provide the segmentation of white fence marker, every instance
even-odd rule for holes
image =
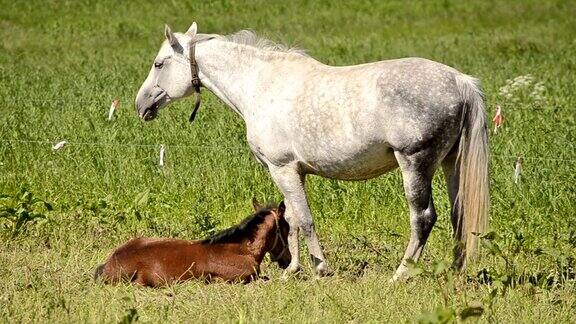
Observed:
[[[164,145],[160,145],[159,161],[159,165],[161,166],[165,166],[164,165],[165,148]]]
[[[514,183],[517,184],[519,183],[521,174],[522,172],[522,167],[523,159],[522,157],[518,157],[516,162],[514,176]]]
[[[114,99],[112,102],[109,112],[108,117],[109,122],[111,119],[112,121],[113,115],[115,111],[118,107],[119,103],[119,101],[118,99]]]
[[[52,148],[54,151],[58,150],[64,147],[68,142],[66,140],[62,140],[64,141],[61,141],[53,145]]]

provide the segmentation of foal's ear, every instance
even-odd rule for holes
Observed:
[[[193,38],[197,33],[197,26],[196,22],[193,22],[192,24],[186,32],[185,34],[190,37]]]
[[[254,198],[253,196],[252,201],[252,203],[254,211],[257,211],[262,208],[262,206],[258,201],[255,196]]]
[[[172,47],[175,47],[178,43],[176,38],[171,28],[168,24],[165,24],[165,36],[168,41]]]
[[[286,208],[284,201],[281,201],[278,207],[278,214],[280,217],[284,217],[285,212]]]

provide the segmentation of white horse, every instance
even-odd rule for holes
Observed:
[[[399,166],[402,172],[405,193],[410,212],[411,236],[402,261],[391,280],[397,280],[406,272],[406,260],[418,260],[437,217],[433,201],[431,182],[436,169],[442,166],[445,175],[452,210],[451,219],[456,240],[454,266],[461,269],[468,257],[477,250],[477,234],[486,230],[489,201],[488,180],[488,150],[483,95],[473,78],[443,64],[419,58],[398,59],[352,66],[334,67],[323,64],[297,50],[287,49],[244,30],[229,36],[197,34],[197,26],[194,22],[186,33],[173,33],[167,25],[165,31],[166,40],[162,45],[148,76],[137,93],[136,106],[141,119],[150,120],[156,117],[158,110],[175,100],[192,94],[195,88],[192,81],[198,76],[202,84],[236,112],[245,122],[248,142],[253,153],[269,171],[273,180],[284,196],[287,207],[286,218],[290,225],[289,248],[292,259],[285,275],[298,271],[300,266],[298,238],[299,230],[303,232],[317,275],[326,275],[329,271],[317,237],[303,184],[308,173],[334,179],[359,180],[376,177]]]

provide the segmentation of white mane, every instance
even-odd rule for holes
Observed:
[[[254,32],[250,30],[241,30],[236,33],[224,36],[222,37],[227,41],[243,45],[246,45],[268,51],[282,52],[287,53],[294,53],[302,55],[307,56],[304,50],[294,47],[289,47],[285,45],[277,43],[265,38],[259,36]]]

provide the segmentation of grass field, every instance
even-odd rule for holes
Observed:
[[[480,322],[575,322],[576,315],[576,94],[576,3],[572,1],[372,1],[165,1],[16,1],[0,0],[0,185],[2,216],[0,223],[0,322],[9,322],[339,322],[458,322],[473,313]],[[399,261],[409,237],[409,221],[399,170],[367,182],[343,182],[311,177],[307,187],[321,242],[335,276],[315,281],[305,257],[303,274],[283,282],[280,270],[265,262],[263,270],[272,280],[245,285],[188,283],[158,290],[127,286],[102,286],[91,281],[91,270],[118,244],[137,235],[199,238],[230,225],[249,215],[251,196],[277,201],[281,198],[265,171],[249,153],[242,120],[205,90],[198,118],[192,125],[186,122],[193,103],[187,99],[162,111],[158,120],[144,124],[136,116],[133,106],[135,93],[145,77],[162,40],[164,22],[183,32],[195,19],[201,32],[225,34],[248,28],[277,41],[307,49],[310,55],[327,64],[344,65],[417,55],[439,61],[480,78],[486,93],[488,115],[493,115],[497,104],[502,107],[506,122],[496,135],[491,132],[491,237],[485,240],[481,259],[458,276],[443,269],[451,259],[451,239],[446,192],[441,172],[435,178],[435,198],[439,218],[421,262],[412,269],[413,278],[395,286],[387,283]],[[524,156],[522,175],[518,184],[512,180],[516,156]],[[120,108],[113,122],[105,120],[113,98],[120,98]],[[159,144],[166,145],[166,166],[158,167]],[[63,139],[71,143],[55,153],[50,146]],[[33,196],[52,204],[52,210],[39,201],[33,205]]]

